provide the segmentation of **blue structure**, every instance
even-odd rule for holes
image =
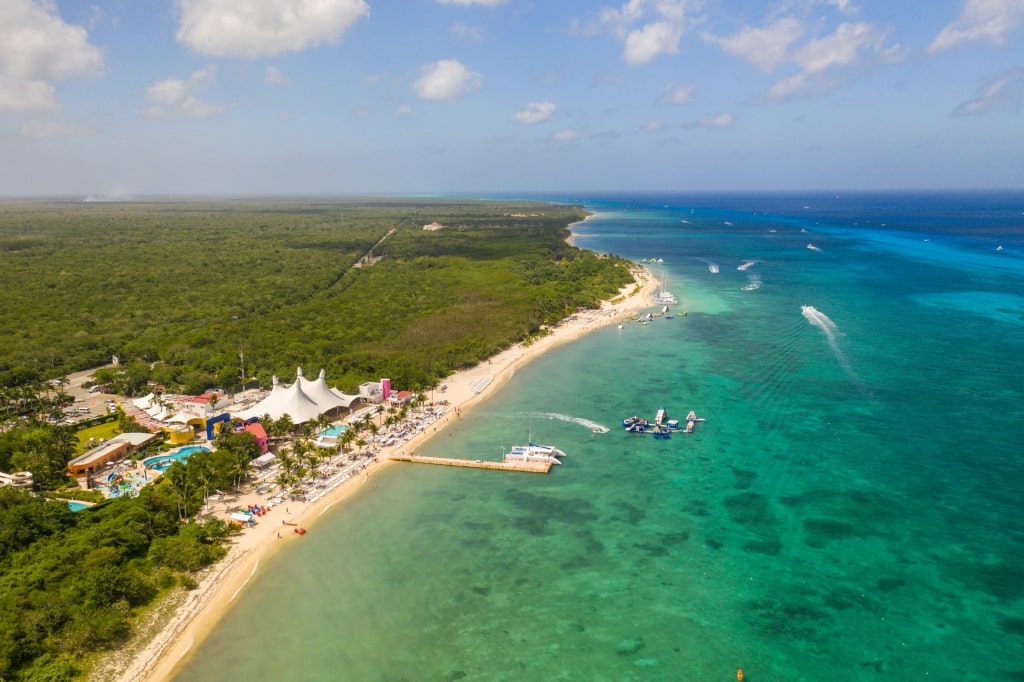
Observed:
[[[221,422],[230,422],[231,417],[227,412],[206,420],[206,432],[208,441],[212,441],[214,438],[214,424]]]

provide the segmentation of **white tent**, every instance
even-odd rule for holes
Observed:
[[[153,401],[155,397],[154,393],[150,392],[149,394],[141,398],[135,399],[132,400],[133,405],[141,410],[147,410],[150,408]]]
[[[360,396],[350,396],[327,386],[325,378],[325,371],[322,369],[317,380],[309,380],[304,377],[302,369],[298,367],[296,382],[288,386],[281,385],[277,377],[273,377],[273,388],[269,395],[253,407],[233,415],[244,420],[269,414],[272,419],[277,419],[285,414],[289,414],[294,424],[300,424],[315,420],[319,415],[339,407],[348,407]]]
[[[329,387],[326,382],[324,369],[321,369],[317,381],[305,379],[301,368],[297,369],[297,382],[305,393],[326,411],[338,407],[348,408],[359,396],[350,396]]]
[[[317,402],[304,393],[298,381],[287,387],[281,385],[276,375],[273,379],[274,385],[270,394],[255,406],[234,416],[238,417],[244,420],[269,414],[272,419],[277,419],[287,413],[296,425],[315,420],[323,412],[330,408],[321,409]]]

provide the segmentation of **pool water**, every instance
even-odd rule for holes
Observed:
[[[72,512],[76,512],[81,511],[92,505],[86,503],[75,501],[67,501],[68,506]]]
[[[321,432],[319,436],[326,437],[338,437],[342,434],[347,430],[347,426],[341,424],[337,424],[330,427]]]
[[[202,446],[187,446],[176,451],[143,459],[143,464],[145,468],[163,472],[172,466],[174,462],[187,460],[193,454],[201,451],[210,452],[210,449]]]

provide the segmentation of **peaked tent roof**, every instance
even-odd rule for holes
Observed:
[[[325,410],[340,407],[348,408],[359,396],[350,396],[329,387],[326,382],[324,369],[321,369],[317,381],[305,379],[301,367],[297,371],[297,380],[304,392],[320,405]]]
[[[349,406],[345,402],[325,384],[323,370],[318,381],[306,381],[299,367],[296,382],[287,387],[281,385],[277,377],[273,378],[274,384],[271,393],[254,407],[234,415],[243,419],[262,416],[268,414],[274,419],[278,419],[284,414],[289,414],[294,424],[300,424],[314,420],[321,414],[339,406]]]

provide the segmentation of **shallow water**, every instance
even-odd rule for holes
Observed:
[[[661,257],[684,318],[601,329],[520,369],[499,394],[457,422],[423,448],[427,454],[499,459],[503,448],[533,438],[566,450],[565,463],[546,476],[406,465],[390,467],[287,552],[267,561],[229,614],[176,679],[407,680],[729,680],[743,666],[747,680],[1024,679],[1024,560],[1019,444],[1023,438],[1024,248],[1021,195],[861,196],[829,202],[828,197],[642,197],[588,200],[602,215],[581,225],[577,245],[636,258]],[[679,419],[691,408],[707,421],[666,441],[621,432],[620,419],[636,413],[652,416],[660,406]],[[762,286],[744,291],[754,273]]]

